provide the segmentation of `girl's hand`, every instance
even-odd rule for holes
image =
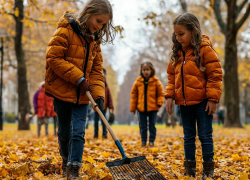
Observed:
[[[169,114],[170,116],[172,111],[173,98],[168,98],[166,101],[166,110]]]
[[[207,103],[206,110],[204,111],[208,111],[208,115],[213,115],[215,113],[216,109],[216,102],[212,101],[208,101]]]

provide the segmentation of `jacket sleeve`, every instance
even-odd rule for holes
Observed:
[[[130,97],[131,95],[130,104],[130,110],[131,112],[135,112],[137,108],[138,98],[138,89],[135,81],[132,87]]]
[[[100,44],[99,44],[97,48],[97,53],[95,58],[94,58],[92,67],[89,78],[89,83],[90,89],[92,93],[94,99],[102,98],[104,101],[105,93],[104,77],[103,70],[103,61]]]
[[[175,94],[175,70],[174,66],[172,66],[169,62],[167,70],[168,81],[167,84],[165,91],[165,96],[166,100],[168,98],[173,98],[174,100]]]
[[[158,106],[162,106],[164,99],[164,89],[162,84],[159,79],[157,82],[157,104]]]
[[[108,105],[109,109],[113,109],[114,110],[113,102],[111,93],[109,87],[107,88],[108,90],[108,94],[107,92],[108,96]]]
[[[68,61],[64,60],[69,47],[69,33],[67,28],[60,27],[62,28],[57,29],[53,36],[52,37],[48,45],[46,52],[46,57],[47,65],[60,77],[66,81],[75,84],[80,78],[84,76],[83,72],[73,64]]]
[[[206,89],[206,95],[208,99],[214,101],[218,103],[220,99],[221,95],[222,87],[222,71],[221,64],[218,57],[216,53],[210,46],[206,46],[204,52],[203,57],[205,69],[206,76],[207,80]]]
[[[37,114],[38,112],[38,107],[37,100],[38,102],[38,97],[40,90],[37,90],[35,94],[34,95],[33,100],[33,104],[35,112],[33,113]]]

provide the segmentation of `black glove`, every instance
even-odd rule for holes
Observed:
[[[85,91],[89,91],[89,87],[88,83],[86,79],[84,79],[79,85],[81,93],[84,94],[87,92]]]
[[[104,111],[104,107],[103,103],[104,105],[104,100],[102,98],[98,98],[96,101],[96,103],[101,111],[103,112]]]

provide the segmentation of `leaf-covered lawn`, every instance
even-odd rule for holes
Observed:
[[[60,179],[61,175],[61,159],[59,155],[57,137],[52,136],[53,132],[53,125],[49,125],[49,137],[43,137],[38,138],[36,135],[36,125],[31,125],[31,131],[17,131],[17,125],[4,125],[4,131],[0,132],[0,178],[7,179]],[[183,165],[184,156],[182,127],[177,127],[173,129],[164,125],[157,125],[157,136],[154,149],[148,147],[142,148],[140,146],[139,126],[115,126],[112,127],[123,146],[128,157],[132,157],[144,155],[167,179],[189,179],[182,176],[184,170]],[[234,179],[245,180],[250,179],[250,125],[242,129],[226,129],[215,125],[213,134],[215,147],[215,179]],[[106,180],[113,179],[105,163],[117,159],[121,158],[119,152],[110,136],[105,140],[100,139],[96,140],[93,139],[93,125],[86,130],[84,154],[82,160],[83,164],[80,173],[83,179],[100,180]],[[196,153],[197,161],[197,179],[201,179],[202,165],[202,155],[200,143],[197,137],[197,149]],[[44,127],[42,127],[41,135],[44,135]],[[101,127],[99,133],[101,135]]]

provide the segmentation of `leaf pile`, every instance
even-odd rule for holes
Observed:
[[[4,125],[4,131],[0,133],[0,174],[3,179],[60,179],[62,171],[61,170],[62,160],[59,153],[57,137],[51,136],[38,138],[36,135],[36,125],[32,125],[31,131],[16,131],[17,127],[12,125]],[[182,127],[171,128],[163,126],[157,126],[157,136],[154,148],[147,147],[141,149],[140,135],[138,126],[112,126],[123,146],[128,157],[132,157],[145,155],[150,162],[168,179],[188,179],[188,177],[182,177],[184,171],[183,164],[184,159],[183,136]],[[243,129],[228,129],[216,126],[215,125],[213,134],[215,155],[215,171],[214,178],[220,180],[245,180],[250,179],[250,126]],[[100,138],[96,140],[93,139],[93,126],[86,130],[84,153],[82,160],[82,166],[80,173],[82,179],[103,180],[111,180],[112,176],[104,163],[122,158],[118,150],[110,136],[104,140]],[[196,152],[197,166],[197,176],[200,180],[202,172],[202,154],[201,147],[198,137],[196,141],[197,148]],[[50,135],[54,127],[50,126]],[[44,134],[43,130],[41,133]]]

